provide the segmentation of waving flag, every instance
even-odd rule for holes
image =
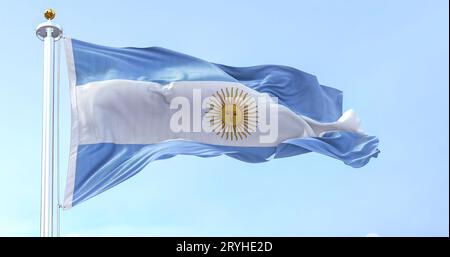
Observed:
[[[371,158],[378,155],[378,138],[364,134],[360,129],[359,121],[352,110],[342,113],[342,92],[333,88],[320,85],[314,76],[290,67],[271,65],[238,68],[211,63],[197,58],[158,47],[142,48],[117,48],[101,46],[72,39],[66,39],[65,44],[70,83],[72,114],[71,148],[64,205],[65,210],[118,184],[139,172],[151,161],[169,158],[180,154],[207,157],[226,155],[245,162],[264,162],[274,158],[288,157],[309,152],[317,152],[337,159],[353,167],[363,167]]]

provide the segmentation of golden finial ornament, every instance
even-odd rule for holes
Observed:
[[[44,13],[44,17],[48,20],[49,20],[49,21],[54,19],[56,14],[54,10],[49,8],[50,9],[46,9]]]
[[[63,33],[63,31],[61,27],[57,24],[54,24],[50,21],[55,18],[56,14],[54,10],[49,8],[44,11],[44,16],[46,20],[46,21],[38,25],[35,31],[38,38],[39,39],[43,41],[47,36],[53,37],[55,41],[57,41],[62,37]]]

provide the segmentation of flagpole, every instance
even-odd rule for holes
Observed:
[[[42,124],[42,137],[41,160],[41,193],[40,216],[40,237],[49,237],[53,236],[53,216],[56,206],[54,200],[54,174],[55,138],[54,134],[55,128],[55,119],[54,115],[55,103],[55,42],[59,40],[62,35],[62,31],[61,27],[51,22],[55,16],[55,12],[51,9],[46,9],[44,15],[47,21],[39,24],[36,30],[36,35],[40,40],[44,42],[44,58],[43,81]]]

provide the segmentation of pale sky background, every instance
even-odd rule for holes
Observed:
[[[363,130],[379,137],[381,154],[362,169],[351,168],[336,160],[314,153],[257,164],[249,164],[225,157],[204,159],[182,156],[149,164],[141,173],[116,187],[62,214],[62,235],[230,236],[364,236],[368,235],[395,236],[449,236],[449,63],[448,0],[398,1],[387,0],[307,1],[132,1],[2,1],[0,53],[0,143],[0,236],[39,236],[42,61],[43,45],[35,36],[34,28],[43,20],[42,11],[50,6],[58,12],[55,22],[63,26],[65,35],[85,41],[111,46],[160,46],[214,62],[235,66],[248,66],[262,64],[284,64],[317,75],[321,83],[344,90],[344,109],[353,108],[362,120]],[[67,166],[70,121],[67,72],[63,61],[61,78],[62,86],[62,171],[64,179]]]

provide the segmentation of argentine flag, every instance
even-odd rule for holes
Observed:
[[[66,189],[63,207],[68,209],[118,184],[139,172],[150,162],[173,157],[180,154],[207,157],[225,155],[242,161],[255,163],[312,152],[323,154],[339,160],[353,167],[361,167],[368,163],[369,159],[378,155],[378,138],[362,133],[358,119],[352,109],[342,113],[342,91],[318,84],[317,77],[290,67],[274,65],[246,67],[232,67],[208,62],[194,57],[158,47],[140,48],[118,48],[102,46],[67,38],[65,44],[70,86],[71,106],[71,145]]]

